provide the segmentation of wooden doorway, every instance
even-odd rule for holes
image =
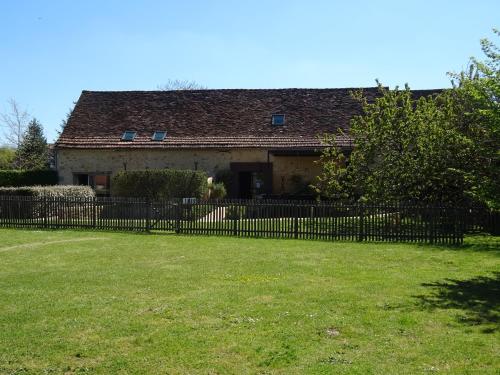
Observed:
[[[230,168],[234,175],[235,182],[230,193],[231,197],[235,198],[250,199],[258,198],[272,193],[272,163],[250,163],[238,162],[236,163],[231,163]]]

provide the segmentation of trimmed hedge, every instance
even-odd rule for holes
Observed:
[[[125,197],[148,198],[154,200],[166,200],[174,198],[201,198],[206,196],[208,189],[207,176],[206,172],[190,170],[177,170],[171,169],[157,170],[124,171],[120,172],[112,178],[111,187],[111,194],[114,196]]]
[[[23,197],[46,198],[64,197],[69,198],[75,198],[75,201],[61,204],[54,200],[36,199],[28,204],[23,200],[19,200],[14,206],[8,199],[0,200],[0,217],[8,218],[29,219],[39,219],[45,217],[76,218],[80,217],[80,212],[83,208],[78,199],[94,197],[95,195],[94,191],[88,186],[54,185],[56,186],[38,186],[16,187],[0,187],[0,197]]]
[[[12,187],[0,187],[0,196],[20,196],[43,197],[62,197],[85,198],[94,197],[95,193],[91,187],[87,186],[61,185],[56,185],[52,186],[34,186]]]
[[[56,185],[58,182],[58,175],[56,171],[50,170],[0,170],[0,187],[10,187],[33,186],[41,185],[45,186],[50,185]]]

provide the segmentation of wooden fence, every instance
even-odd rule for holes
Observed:
[[[371,205],[269,200],[225,200],[201,202],[164,201],[152,202],[142,199],[106,198],[68,198],[0,197],[0,227],[59,228],[85,228],[134,231],[171,231],[176,233],[193,234],[306,239],[415,242],[443,244],[462,244],[468,210],[455,207],[420,206],[399,204],[385,205]]]
[[[500,212],[487,209],[483,207],[471,207],[464,209],[464,229],[466,233],[488,233],[496,236],[500,236]]]

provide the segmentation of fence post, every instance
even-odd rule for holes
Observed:
[[[457,209],[455,212],[455,220],[458,220],[458,239],[455,244],[459,245],[463,244],[464,234],[466,230],[466,224],[465,222],[467,215],[466,209],[462,208],[461,209]]]
[[[233,235],[236,236],[237,236],[238,232],[238,218],[240,214],[240,206],[234,206],[238,208],[235,211],[235,213],[233,219]]]
[[[295,207],[294,228],[294,238],[297,239],[298,239],[298,226],[299,219],[298,221],[299,215],[299,207],[297,204]]]
[[[43,199],[43,208],[42,212],[43,216],[43,227],[46,228],[48,227],[47,218],[48,209],[47,208],[47,197],[45,196],[41,199]]]
[[[364,207],[362,203],[358,205],[359,209],[359,232],[358,241],[363,241],[364,239]]]
[[[97,224],[97,203],[95,195],[93,198],[92,196],[92,207],[93,211],[92,218],[92,227],[95,228],[96,228]]]
[[[434,218],[435,214],[435,209],[434,207],[430,207],[429,209],[430,215],[429,221],[430,225],[430,244],[434,244],[435,238]]]
[[[176,207],[176,228],[175,230],[176,234],[182,233],[181,232],[181,221],[182,209],[181,202],[178,202],[175,207]]]
[[[150,232],[151,226],[151,217],[152,205],[149,198],[147,198],[146,201],[146,232]]]

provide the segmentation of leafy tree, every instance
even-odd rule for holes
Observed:
[[[322,165],[322,173],[316,178],[316,182],[311,185],[312,190],[320,195],[330,198],[340,200],[348,200],[353,195],[349,175],[349,171],[346,165],[347,163],[347,158],[343,151],[338,147],[335,135],[325,134],[323,137],[322,142],[328,146],[322,153],[318,162]],[[341,131],[339,135],[344,135]]]
[[[474,153],[469,163],[469,173],[467,177],[471,182],[472,187],[469,193],[476,201],[480,201],[491,207],[500,208],[500,73],[500,48],[488,39],[481,39],[481,46],[486,58],[483,62],[473,57],[469,64],[469,68],[466,72],[450,73],[453,81],[454,89],[447,93],[452,104],[451,117],[461,131],[474,145]],[[499,30],[494,30],[495,36],[500,36]]]
[[[13,168],[13,164],[15,156],[15,149],[7,147],[1,147],[0,150],[0,170],[8,170]]]
[[[32,119],[29,124],[20,147],[16,150],[15,161],[15,165],[18,169],[35,170],[48,168],[48,147],[46,139],[43,133],[43,127],[36,119]]]
[[[334,141],[340,135],[331,135],[324,140],[329,146],[324,152],[320,161],[324,170],[314,186],[317,192],[330,198],[346,198],[370,202],[401,201],[459,204],[477,202],[493,207],[500,207],[500,163],[499,159],[500,97],[499,49],[490,41],[482,40],[482,46],[487,58],[484,63],[472,58],[470,70],[453,75],[454,87],[439,94],[416,99],[409,88],[389,90],[379,84],[379,95],[373,102],[369,102],[360,90],[352,95],[361,102],[364,114],[351,119],[351,135],[354,139],[354,148],[346,166],[345,157]]]
[[[318,192],[330,197],[344,197],[373,202],[396,201],[431,202],[463,202],[466,198],[463,193],[465,186],[464,169],[472,151],[472,146],[454,127],[446,118],[446,107],[450,103],[435,96],[422,97],[415,100],[409,87],[391,90],[385,88],[378,83],[379,96],[370,104],[360,90],[352,95],[362,103],[364,114],[353,118],[350,132],[354,139],[354,149],[345,167],[344,156],[334,144],[323,154],[323,172],[316,187]]]

